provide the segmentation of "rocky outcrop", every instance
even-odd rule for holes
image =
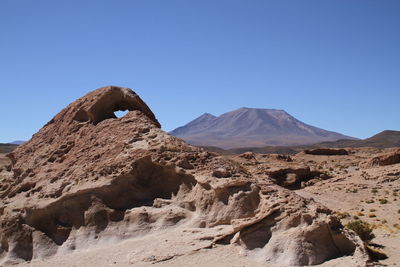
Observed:
[[[238,156],[244,159],[251,160],[256,160],[256,158],[253,152],[245,152],[241,154]]]
[[[270,154],[269,156],[277,160],[289,162],[292,162],[293,160],[289,155],[275,154]]]
[[[304,151],[305,154],[316,155],[348,155],[348,151],[344,149],[340,149],[322,148],[317,148],[319,149],[305,150]]]
[[[113,86],[109,86],[93,92],[78,100],[74,104],[73,115],[73,119],[82,122],[89,121],[96,124],[106,119],[112,118],[116,118],[114,111],[123,111],[127,110],[132,111],[136,110],[140,111],[148,117],[156,125],[160,128],[160,125],[152,112],[140,98],[140,97],[128,88],[122,88]],[[68,116],[72,113],[60,113],[59,116]],[[72,110],[70,108],[64,111]],[[57,121],[57,116],[54,121]]]
[[[310,169],[310,167],[296,164],[292,164],[287,166],[276,166],[268,169],[264,171],[269,177],[273,182],[281,186],[292,190],[299,189],[306,186],[313,184],[320,180],[324,180],[330,178],[329,176],[322,172]]]
[[[367,260],[366,253],[354,233],[346,231],[330,211],[311,200],[302,198],[280,186],[251,175],[239,164],[213,153],[205,152],[163,132],[153,113],[139,97],[129,89],[111,86],[95,90],[71,104],[58,114],[27,142],[10,153],[11,165],[0,173],[0,264],[16,263],[89,248],[102,242],[108,244],[158,231],[169,227],[176,228],[185,225],[201,228],[228,225],[232,230],[228,234],[213,237],[213,244],[236,244],[265,261],[282,265],[312,265],[345,255],[356,255],[361,259]],[[118,119],[113,112],[126,109],[130,111],[123,117]]]
[[[391,165],[395,164],[400,163],[400,149],[396,149],[396,150],[390,152],[384,153],[381,155],[373,158],[364,163],[364,165],[369,166],[382,166]]]
[[[362,247],[362,242],[353,234],[348,233],[347,237],[343,237],[343,226],[334,216],[328,215],[321,216],[316,213],[296,213],[283,219],[278,222],[274,219],[277,215],[273,213],[268,216],[259,222],[243,229],[236,236],[235,242],[250,250],[255,250],[254,255],[266,262],[271,262],[278,263],[282,266],[304,266],[320,264],[327,260],[345,255],[349,255],[353,254],[357,245]],[[360,253],[366,253],[363,249]]]

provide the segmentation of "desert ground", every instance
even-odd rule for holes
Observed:
[[[397,266],[400,261],[400,202],[400,163],[386,166],[364,166],[366,162],[376,155],[389,152],[394,149],[358,148],[348,148],[349,155],[335,155],[331,156],[300,154],[290,156],[292,161],[288,162],[285,158],[281,158],[276,155],[254,154],[231,156],[224,156],[238,162],[254,175],[262,179],[268,176],[268,170],[291,168],[295,170],[306,166],[313,170],[317,170],[329,176],[322,179],[318,178],[292,191],[306,198],[311,198],[331,209],[340,218],[344,224],[356,219],[360,219],[369,223],[376,237],[372,240],[389,258],[378,262],[383,266]],[[179,225],[174,228],[170,228],[148,235],[139,235],[135,238],[110,245],[105,242],[85,250],[56,256],[48,259],[35,260],[20,266],[82,266],[86,265],[99,266],[195,266],[210,266],[218,262],[218,266],[267,266],[255,258],[246,257],[244,251],[231,245],[212,245],[212,237],[226,231],[229,226],[221,226],[217,228],[208,229],[191,228],[184,225]],[[338,260],[328,261],[320,266],[335,266],[342,261],[346,263],[346,257]],[[4,154],[0,154],[1,169],[5,167],[10,162]]]
[[[254,154],[254,159],[245,159],[239,156],[232,156],[233,160],[238,160],[256,175],[261,175],[267,169],[278,167],[282,168],[286,167],[295,169],[301,167],[308,166],[312,170],[317,170],[327,174],[331,178],[314,180],[308,185],[294,191],[305,198],[311,198],[334,211],[342,220],[343,224],[360,219],[370,224],[376,236],[373,240],[389,258],[379,262],[388,266],[399,266],[400,258],[400,171],[400,164],[396,164],[384,166],[366,166],[368,161],[377,155],[390,153],[396,149],[360,148],[346,148],[350,155],[312,155],[301,153],[291,156],[292,162],[283,163],[278,160],[270,160],[275,157],[268,155],[260,155]]]

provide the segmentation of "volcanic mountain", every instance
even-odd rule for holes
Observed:
[[[210,114],[206,113],[185,125],[170,132],[170,134],[180,138],[193,145],[206,146],[214,146],[227,149],[231,148],[246,147],[279,146],[284,146],[305,145],[327,141],[335,141],[341,139],[356,139],[339,133],[321,129],[304,123],[298,120],[283,110],[271,109],[242,108],[225,113],[217,117]]]

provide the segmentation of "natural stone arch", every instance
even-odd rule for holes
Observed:
[[[154,115],[147,105],[142,101],[138,95],[128,88],[124,88],[113,86],[104,88],[105,92],[99,97],[94,99],[89,105],[86,104],[78,110],[74,117],[75,120],[82,122],[89,121],[96,124],[106,119],[117,118],[114,112],[119,111],[125,111],[127,110],[132,111],[137,110],[142,112],[148,117],[155,122],[158,127],[160,126]]]

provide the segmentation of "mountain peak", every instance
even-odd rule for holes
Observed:
[[[200,116],[201,117],[205,117],[214,118],[217,117],[212,114],[208,113],[205,113]]]
[[[236,110],[252,110],[267,111],[280,111],[287,112],[281,109],[264,108],[256,108],[246,107],[242,107]]]
[[[303,145],[327,141],[335,141],[341,139],[353,139],[338,133],[332,132],[308,125],[298,120],[283,110],[279,109],[271,109],[240,107],[242,108],[227,112],[217,117],[208,113],[206,113],[185,125],[170,132],[174,136],[181,138],[194,145],[209,146],[217,146],[223,148],[252,147],[272,145],[278,146]]]

